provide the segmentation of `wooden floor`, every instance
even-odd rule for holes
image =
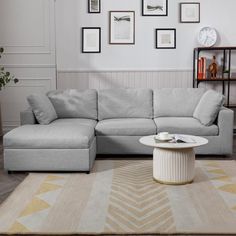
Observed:
[[[2,142],[2,138],[0,138],[0,205],[9,195],[24,179],[27,175],[27,173],[15,173],[8,175],[8,174],[5,170],[4,172],[3,163],[3,153]],[[235,159],[236,161],[236,137],[235,135],[234,142],[234,152],[233,156],[230,157],[230,159]],[[222,159],[222,157],[207,156],[208,159]]]
[[[27,174],[25,173],[20,173],[9,175],[8,174],[5,170],[4,172],[3,163],[3,154],[2,143],[2,139],[0,136],[0,205],[9,195],[17,186],[17,185],[23,181]]]

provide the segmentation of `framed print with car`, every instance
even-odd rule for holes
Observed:
[[[135,12],[133,11],[110,11],[110,17],[109,22],[110,26],[109,39],[109,43],[112,44],[135,44]]]
[[[101,0],[88,0],[88,13],[100,13],[101,11]]]
[[[156,29],[156,49],[175,49],[176,47],[176,29],[169,28],[165,29],[161,28],[163,29]]]
[[[180,22],[183,23],[200,23],[200,3],[194,2],[186,2],[184,3],[180,3]]]
[[[142,15],[145,16],[167,16],[168,14],[168,0],[142,0]]]
[[[82,30],[82,53],[100,53],[101,51],[101,28],[99,27],[83,27]]]

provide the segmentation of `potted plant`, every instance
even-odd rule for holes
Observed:
[[[17,83],[18,81],[18,79],[13,76],[10,72],[6,71],[4,67],[2,66],[0,66],[0,92],[10,81],[14,81],[14,83]],[[0,136],[2,136],[2,127],[1,110],[1,100],[0,102]],[[0,60],[4,52],[4,48],[0,47]]]

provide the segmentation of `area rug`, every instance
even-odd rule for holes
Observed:
[[[80,234],[194,234],[236,234],[236,161],[196,161],[196,176],[192,184],[181,186],[167,186],[156,183],[152,177],[152,160],[97,160],[91,174],[30,174],[0,207],[0,232],[5,233]]]

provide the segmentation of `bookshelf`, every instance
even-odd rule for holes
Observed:
[[[232,77],[231,73],[232,71],[231,64],[232,66],[232,52],[235,51],[236,53],[236,47],[210,47],[212,48],[204,47],[196,47],[198,48],[194,48],[193,55],[193,88],[197,88],[198,87],[200,83],[208,82],[209,83],[213,83],[217,82],[221,84],[222,88],[222,94],[226,95],[227,100],[226,102],[226,106],[230,108],[236,108],[236,104],[232,104],[230,103],[230,99],[231,83],[236,82],[236,75]],[[221,62],[221,68],[217,77],[213,79],[207,74],[208,69],[206,65],[206,71],[205,69],[206,75],[202,78],[199,77],[199,59],[202,56],[200,55],[208,53],[212,56],[215,54],[220,55],[222,55]]]

